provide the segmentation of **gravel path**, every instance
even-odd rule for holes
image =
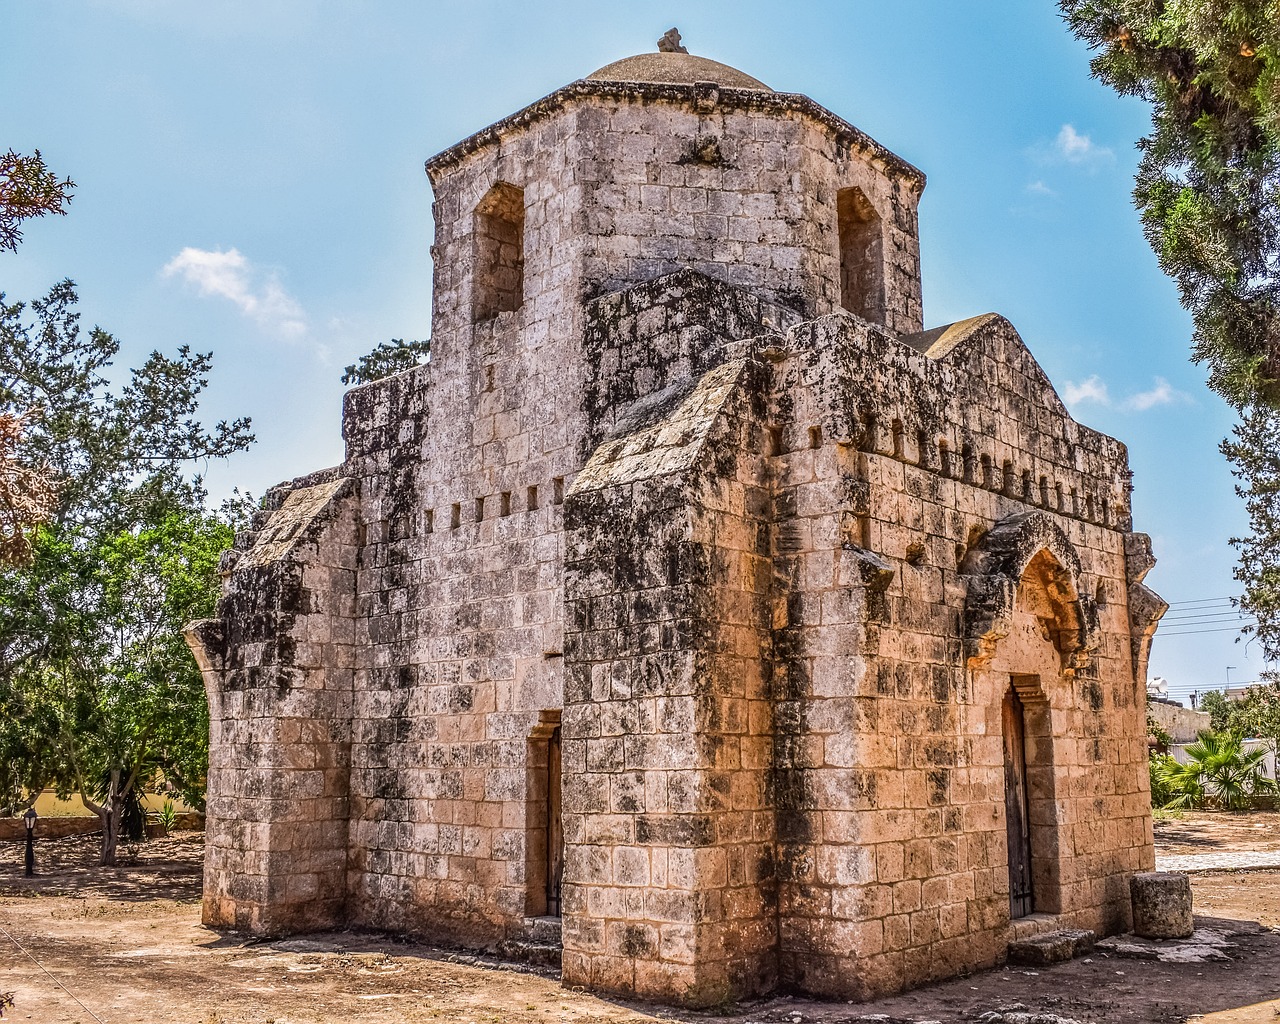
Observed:
[[[1157,855],[1155,867],[1159,871],[1177,871],[1189,873],[1199,873],[1224,870],[1280,868],[1280,850],[1263,851],[1225,851],[1205,854]]]

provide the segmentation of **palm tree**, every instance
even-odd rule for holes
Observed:
[[[1188,763],[1180,764],[1170,758],[1164,760],[1159,770],[1163,782],[1173,796],[1164,806],[1171,808],[1215,806],[1225,810],[1240,810],[1247,807],[1255,795],[1276,792],[1276,783],[1267,776],[1265,769],[1266,748],[1262,747],[1246,752],[1243,747],[1244,737],[1236,732],[1201,731],[1197,735],[1197,741],[1186,748]]]

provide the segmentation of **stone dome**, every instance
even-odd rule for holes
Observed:
[[[707,58],[679,52],[651,52],[639,54],[611,63],[588,75],[586,79],[592,81],[641,82],[672,84],[692,84],[698,82],[710,82],[726,88],[743,89],[772,92],[765,84],[739,70]]]

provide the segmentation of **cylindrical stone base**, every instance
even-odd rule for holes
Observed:
[[[1133,875],[1130,883],[1133,917],[1133,933],[1141,937],[1161,939],[1189,937],[1193,931],[1192,896],[1189,875],[1178,872],[1145,872]]]

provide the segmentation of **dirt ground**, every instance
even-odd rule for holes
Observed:
[[[1228,961],[1178,964],[1094,955],[1050,968],[1000,969],[868,1004],[837,1004],[782,998],[708,1014],[624,1004],[561,989],[555,975],[373,933],[341,932],[262,943],[202,927],[199,912],[201,836],[181,833],[141,846],[116,869],[97,869],[95,837],[38,843],[36,878],[22,877],[22,844],[0,843],[0,993],[13,993],[5,1021],[173,1024],[297,1024],[305,1022],[457,1022],[461,1024],[518,1024],[673,1021],[746,1024],[926,1024],[1065,1024],[1069,1022],[1164,1024],[1194,1020],[1210,1024],[1280,1020],[1280,931],[1280,888],[1280,869],[1193,875],[1197,913],[1217,918],[1261,922],[1265,929],[1233,937]],[[1169,854],[1280,848],[1280,813],[1247,815],[1195,814],[1156,823],[1158,849]]]

